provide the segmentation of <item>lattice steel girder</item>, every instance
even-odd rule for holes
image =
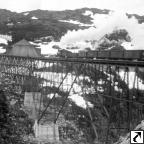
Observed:
[[[79,68],[80,64],[84,64],[85,66],[85,73],[88,73],[90,70],[91,68],[91,72],[97,70],[100,71],[97,73],[104,71],[105,73],[110,71],[110,67],[112,70],[112,71],[116,71],[119,66],[120,70],[122,68],[124,68],[126,73],[126,67],[130,66],[137,71],[136,69],[143,68],[144,66],[144,62],[142,61],[135,61],[111,60],[99,60],[81,59],[75,59],[49,58],[32,58],[8,56],[4,55],[0,55],[0,62],[1,68],[0,66],[0,71],[4,73],[14,74],[27,75],[33,75],[34,72],[38,72],[40,73],[44,72],[48,71],[47,72],[51,71],[51,72],[55,71],[56,72],[60,72],[59,67],[62,66],[62,70],[63,72],[68,70],[69,69],[73,70],[70,72],[76,72]],[[95,70],[94,69],[95,66]]]
[[[52,105],[53,100],[55,100],[58,91],[65,93],[64,97],[64,101],[61,107],[59,107],[59,112],[55,120],[56,121],[60,113],[62,112],[71,92],[72,91],[77,92],[77,89],[74,89],[74,84],[77,84],[77,86],[84,86],[83,91],[79,92],[79,94],[83,93],[83,96],[87,101],[87,94],[91,94],[91,96],[96,107],[100,106],[109,121],[107,135],[107,141],[108,139],[110,129],[119,129],[124,128],[131,129],[131,122],[136,122],[140,120],[144,117],[143,108],[143,104],[144,100],[142,100],[143,96],[144,84],[144,75],[143,77],[144,69],[144,61],[110,60],[99,60],[81,59],[77,59],[51,58],[33,58],[17,57],[2,55],[0,55],[0,76],[10,76],[11,79],[15,80],[16,84],[22,87],[26,78],[31,81],[33,77],[36,80],[38,87],[43,94],[45,89],[47,94],[52,94],[52,97],[45,107],[45,108],[40,115],[39,121],[41,119],[49,106]],[[139,112],[133,116],[132,114],[134,110],[133,107]],[[124,122],[125,118],[128,126],[126,126]],[[115,122],[116,120],[118,123],[115,127]],[[117,119],[117,115],[121,116]],[[30,84],[35,85],[31,82]],[[56,90],[53,92],[54,88]],[[125,108],[123,111],[123,106]],[[93,120],[93,118],[90,119]]]
[[[38,66],[43,64],[40,64],[40,62],[44,64],[50,62],[48,63],[57,62],[65,62],[70,63],[68,62],[79,63],[83,63],[100,64],[108,64],[112,65],[129,66],[133,66],[144,67],[144,63],[143,61],[139,61],[123,60],[116,60],[100,59],[95,59],[97,60],[89,59],[72,58],[34,58],[28,57],[12,56],[4,55],[0,55],[0,63],[3,64],[11,64],[15,65],[31,67],[32,66]]]
[[[137,72],[137,69],[142,68],[144,68],[144,62],[142,61],[135,61],[115,60],[100,60],[80,59],[76,59],[48,58],[31,58],[10,56],[4,55],[0,55],[0,63],[1,67],[0,68],[0,72],[12,74],[28,75],[33,75],[34,72],[40,72],[38,73],[47,72],[55,72],[60,73],[60,71],[59,67],[63,66],[62,67],[61,71],[71,71],[71,73],[75,72],[80,69],[79,68],[80,64],[84,64],[85,66],[85,73],[93,72],[96,70],[100,71],[97,73],[101,74],[101,72],[106,72],[104,73],[110,72],[110,67],[112,71],[117,71],[117,68],[121,69],[125,69],[125,73],[127,73],[126,68],[128,71],[127,67],[131,66],[131,67],[136,70],[133,70]],[[124,80],[126,76],[124,74]],[[95,70],[94,68],[95,66]]]

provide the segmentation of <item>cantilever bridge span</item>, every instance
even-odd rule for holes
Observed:
[[[85,99],[86,103],[86,107],[88,111],[90,117],[90,121],[94,130],[96,137],[100,138],[99,133],[95,124],[99,117],[96,113],[94,118],[91,113],[95,113],[91,111],[91,104],[97,110],[101,109],[102,112],[101,117],[106,118],[106,121],[103,121],[103,130],[104,140],[108,142],[110,138],[111,132],[114,135],[120,135],[125,133],[134,128],[144,117],[144,97],[144,61],[114,60],[106,60],[98,59],[94,60],[90,59],[54,58],[35,58],[14,56],[0,55],[0,77],[8,77],[14,81],[15,81],[15,87],[21,90],[34,91],[38,91],[50,98],[50,100],[46,103],[44,108],[39,115],[38,119],[39,123],[44,116],[47,110],[56,98],[60,95],[64,98],[57,112],[54,122],[56,122],[60,115],[64,110],[70,97],[74,95],[81,96]]]

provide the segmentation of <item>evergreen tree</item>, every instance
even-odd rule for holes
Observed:
[[[3,91],[1,89],[0,91],[0,140],[1,144],[6,144],[10,143],[9,144],[11,143],[9,139],[10,129],[9,124],[9,120],[8,116],[9,112],[8,108],[7,101],[6,97]]]

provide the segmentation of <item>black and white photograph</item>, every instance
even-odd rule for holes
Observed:
[[[0,144],[136,144],[140,144],[144,143],[144,0],[0,0]]]

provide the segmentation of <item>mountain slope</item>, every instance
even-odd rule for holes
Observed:
[[[69,30],[87,29],[88,28],[93,26],[93,17],[91,17],[95,14],[100,14],[98,15],[105,14],[109,14],[110,10],[106,10],[106,9],[103,10],[95,8],[83,8],[79,9],[73,10],[58,11],[38,10],[29,11],[20,13],[12,12],[8,10],[2,9],[0,9],[0,33],[3,34],[11,34],[13,38],[13,42],[16,42],[23,38],[25,38],[32,41],[35,39],[39,39],[40,37],[51,36],[57,41]],[[130,18],[133,16],[135,16],[137,20],[138,19],[139,23],[140,23],[144,22],[144,16],[126,14]]]
[[[82,23],[88,24],[92,24],[92,20],[91,22],[92,18],[88,15],[84,15],[84,14],[86,11],[90,11],[94,14],[108,14],[109,12],[109,10],[102,10],[94,8],[84,8],[80,9],[72,10],[58,11],[54,11],[40,10],[36,10],[28,12],[26,12],[28,14],[26,15],[32,17],[34,16],[38,18],[38,19],[42,19],[49,20],[47,19],[63,20],[76,20]],[[23,13],[24,15],[25,13],[25,12]]]
[[[15,42],[23,38],[25,38],[29,40],[33,40],[37,38],[48,36],[53,36],[54,40],[59,40],[63,34],[64,35],[68,30],[71,30],[85,29],[89,28],[89,26],[81,25],[77,24],[80,23],[85,24],[92,24],[92,19],[90,15],[85,15],[83,14],[87,11],[91,11],[94,15],[95,13],[102,14],[108,14],[110,10],[102,10],[94,8],[90,9],[88,8],[81,8],[83,9],[72,10],[58,11],[38,10],[31,11],[25,12],[20,13],[12,12],[8,10],[1,9],[0,12],[0,33],[5,34],[11,34],[13,37],[13,42]],[[79,23],[70,23],[69,20],[77,21]]]

